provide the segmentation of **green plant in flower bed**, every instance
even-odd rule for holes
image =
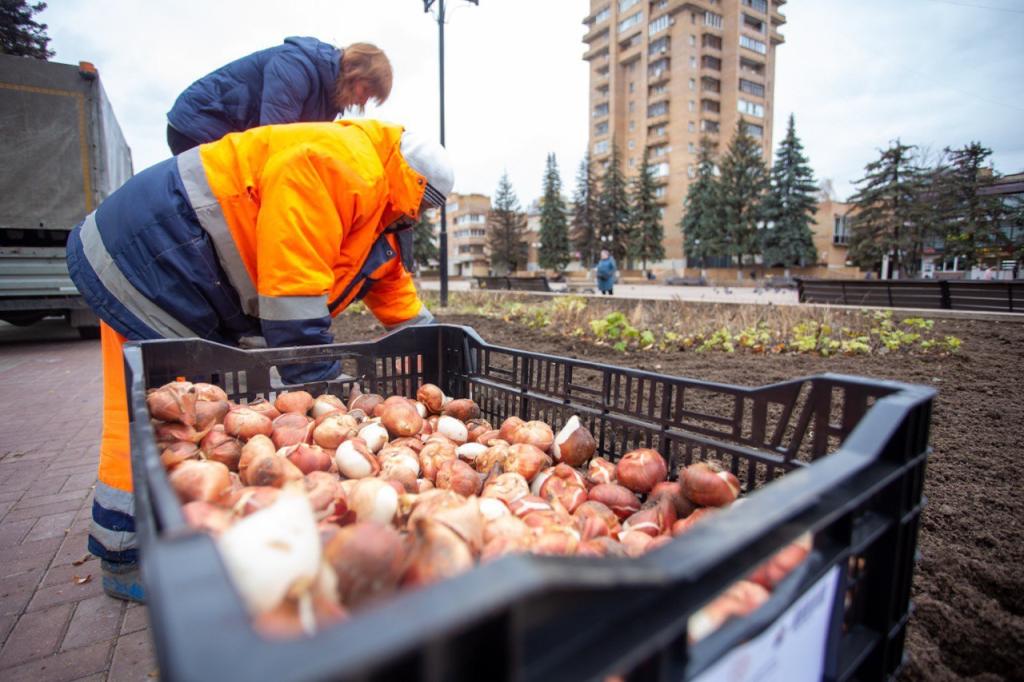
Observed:
[[[451,297],[448,311],[505,320],[538,330],[564,330],[557,333],[608,346],[620,352],[657,350],[663,352],[746,352],[762,354],[809,353],[823,356],[902,353],[950,354],[961,351],[961,341],[957,337],[940,335],[934,330],[935,320],[914,317],[896,319],[892,311],[811,309],[794,306],[739,306],[658,302],[638,303],[629,311],[618,308],[611,302],[591,300],[581,296],[533,297],[479,292],[459,293]],[[424,297],[429,308],[436,308],[436,295],[427,292]]]

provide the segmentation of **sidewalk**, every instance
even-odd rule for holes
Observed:
[[[0,679],[5,681],[154,680],[157,669],[151,647],[146,608],[111,599],[102,593],[99,562],[86,551],[99,439],[102,392],[99,341],[82,341],[58,320],[22,329],[0,324],[0,389],[9,402],[0,425]]]

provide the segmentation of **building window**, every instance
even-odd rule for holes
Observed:
[[[701,59],[701,65],[705,68],[721,71],[722,61],[720,58],[709,55],[703,55]]]
[[[721,29],[723,25],[723,16],[713,12],[707,11],[704,16],[704,24],[711,27]]]
[[[606,139],[598,142],[594,146],[594,154],[603,154],[608,152],[609,147],[609,143]]]
[[[624,32],[641,23],[643,18],[643,12],[638,12],[621,21],[618,26],[618,30],[620,33]]]
[[[689,58],[689,65],[690,69],[696,69],[697,67],[697,61],[695,56],[691,55]]]
[[[603,104],[596,105],[593,110],[592,118],[599,118],[608,115],[609,111],[609,107],[608,103],[601,103]]]
[[[688,101],[688,111],[692,112],[695,111],[695,101],[691,99],[691,100]]]
[[[631,81],[628,85],[628,91],[629,93],[633,93],[635,89],[635,83]]]
[[[696,46],[696,35],[690,33],[689,38],[689,45],[692,46]]]
[[[630,120],[628,124],[628,130],[631,132],[635,130],[635,122],[634,120]]]
[[[667,53],[669,46],[669,41],[668,36],[664,36],[651,42],[649,46],[648,54],[652,56]]]
[[[657,137],[665,135],[667,129],[666,124],[662,123],[648,128],[648,137]]]
[[[696,146],[693,142],[689,142],[691,143],[688,143],[688,151],[691,155],[692,154],[696,153]]]
[[[711,133],[719,133],[719,126],[718,122],[707,120],[701,120],[701,131]]]
[[[459,205],[457,201],[455,201],[447,203],[447,211],[449,212],[453,212],[458,211]]]
[[[640,0],[619,0],[619,14],[623,13],[627,10],[636,5]]]
[[[606,7],[600,11],[595,15],[594,22],[595,24],[600,23],[608,19],[610,15],[610,8]]]
[[[764,109],[763,105],[748,101],[740,98],[737,103],[738,112],[762,118],[764,117]]]
[[[750,135],[757,138],[762,138],[764,133],[764,126],[747,122],[745,125],[746,132]]]
[[[634,113],[635,109],[635,102],[631,100],[628,104],[628,112],[630,113]]]
[[[722,41],[721,37],[708,33],[702,34],[702,47],[720,50],[722,49]]]
[[[706,76],[701,78],[701,90],[707,92],[721,93],[721,84],[719,80],[711,77]]]
[[[608,133],[609,125],[607,121],[599,123],[595,127],[595,135],[604,135]]]
[[[649,147],[650,155],[655,158],[661,156],[668,154],[671,150],[671,146],[664,144]]]
[[[764,73],[764,65],[745,57],[740,57],[740,71],[757,75],[763,77]]]
[[[750,16],[744,13],[742,16],[742,26],[747,29],[763,34],[765,31],[765,23],[764,21]]]
[[[763,85],[758,83],[741,78],[739,81],[739,89],[743,92],[753,95],[763,97],[765,94],[765,90]]]
[[[763,13],[767,12],[767,4],[766,0],[742,0],[742,5],[749,7],[756,11],[762,12]]]
[[[696,83],[695,79],[691,78],[690,77],[688,84],[689,90],[694,91]]]
[[[668,86],[664,84],[649,87],[649,97],[653,97],[664,94],[668,93]]]
[[[631,150],[635,148],[635,141],[631,139],[631,140],[628,141],[627,147]]]
[[[648,118],[651,118],[666,115],[668,114],[668,101],[662,101],[648,106],[647,113]]]
[[[849,241],[849,232],[847,218],[845,215],[836,215],[834,218],[834,223],[833,244],[838,245],[848,245]]]
[[[669,60],[666,58],[662,58],[650,64],[648,68],[648,75],[649,79],[656,79],[667,72],[669,67]]]
[[[635,157],[630,157],[628,160],[628,167],[633,168],[635,165]]]
[[[651,175],[654,177],[661,177],[665,176],[669,174],[669,164],[667,161],[655,164],[651,166]]]
[[[692,133],[695,132],[695,124],[693,121],[689,121],[688,124],[688,132]]]
[[[716,113],[720,113],[720,102],[708,99],[703,99],[702,102],[701,111],[705,112]]]
[[[655,198],[663,198],[666,193],[666,185],[660,185],[655,187],[654,194]]]
[[[696,170],[694,165],[690,164],[687,168],[687,173],[688,177],[692,179],[696,176]]]
[[[662,9],[668,6],[668,0],[657,0],[656,2],[652,2],[651,9],[655,11]]]
[[[664,15],[650,22],[648,29],[649,35],[653,35],[668,28],[670,24],[670,18],[668,15]]]
[[[767,50],[766,44],[763,42],[749,37],[745,35],[740,35],[739,41],[740,46],[754,51],[762,55],[766,54]]]

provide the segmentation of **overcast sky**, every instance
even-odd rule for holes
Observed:
[[[790,111],[818,179],[831,178],[840,197],[846,197],[868,161],[894,137],[936,151],[978,140],[992,149],[997,172],[1024,171],[1024,0],[792,0],[784,5],[786,43],[777,50],[775,137],[780,140]],[[381,108],[369,107],[366,114],[434,135],[439,134],[437,20],[423,12],[422,0],[176,0],[170,3],[133,0],[52,0],[38,19],[48,24],[56,62],[92,61],[97,66],[139,170],[167,157],[164,116],[181,90],[197,78],[238,57],[275,44],[290,35],[311,35],[339,46],[358,41],[374,42],[390,56],[396,77],[391,97]],[[447,145],[456,165],[456,191],[493,194],[502,173],[506,170],[523,205],[540,195],[546,154],[555,152],[567,194],[571,192],[587,139],[588,65],[581,59],[587,0],[481,0],[479,8],[461,0],[450,0],[445,35]]]

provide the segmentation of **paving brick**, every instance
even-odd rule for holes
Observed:
[[[29,612],[47,608],[53,605],[79,601],[102,593],[102,579],[98,562],[89,562],[80,566],[70,565],[50,568],[32,598],[27,608]],[[87,582],[77,582],[83,578],[88,578]]]
[[[64,541],[51,562],[51,567],[67,565],[85,558],[88,559],[86,563],[99,560],[88,553],[87,544],[88,532],[76,532],[66,535]]]
[[[14,668],[3,670],[1,674],[5,682],[69,682],[73,680],[88,680],[92,682],[101,682],[104,678],[114,641],[110,640],[34,660]]]
[[[68,492],[92,488],[96,482],[96,471],[91,472],[76,474],[69,476],[62,488],[60,492]]]
[[[44,569],[38,569],[0,579],[0,616],[17,616],[22,613],[29,602],[39,582],[44,574]]]
[[[65,475],[64,476],[48,478],[39,478],[25,491],[24,496],[29,498],[33,498],[48,495],[55,495],[61,493],[61,489],[69,477]]]
[[[88,496],[89,492],[81,490],[71,492],[37,495],[31,496],[27,494],[20,499],[14,509],[17,510],[47,508],[51,505],[67,502],[78,502],[79,504]]]
[[[144,605],[134,603],[130,603],[127,608],[124,615],[124,620],[120,632],[122,636],[148,627],[149,623],[148,616],[148,608]]]
[[[36,524],[36,519],[29,518],[21,520],[9,521],[5,519],[3,523],[0,523],[0,548],[5,548],[20,544],[31,529]]]
[[[10,615],[6,616],[0,616],[0,649],[2,649],[3,645],[7,638],[17,619],[17,615]]]
[[[37,519],[41,516],[66,512],[72,512],[77,511],[81,506],[84,500],[72,500],[51,503],[41,506],[20,509],[16,508],[11,510],[4,518],[4,521],[30,519]]]
[[[68,534],[77,510],[71,512],[67,512],[40,517],[24,540],[29,541],[55,537],[63,538]]]
[[[3,550],[3,560],[0,564],[0,571],[5,575],[13,575],[36,569],[43,569],[47,567],[62,542],[62,538],[48,538],[43,540],[22,543]]]
[[[119,634],[124,606],[124,602],[113,599],[104,594],[84,600],[78,603],[66,634],[59,650],[64,651],[115,638]]]
[[[151,678],[151,674],[157,672],[157,666],[151,640],[150,631],[146,629],[120,637],[117,641],[108,676],[108,682],[140,682]]]
[[[25,492],[21,490],[14,490],[8,491],[0,484],[0,502],[16,502]]]
[[[0,501],[0,519],[2,519],[7,512],[15,505],[15,501]]]
[[[20,617],[0,653],[0,669],[8,667],[50,654],[55,652],[65,630],[72,612],[72,606],[66,604],[32,613],[26,613]]]

